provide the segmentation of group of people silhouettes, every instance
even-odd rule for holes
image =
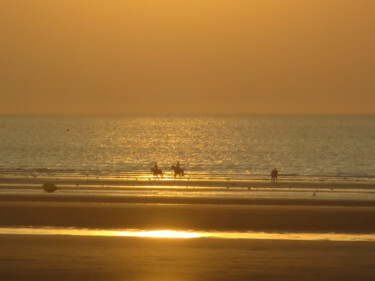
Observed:
[[[184,169],[181,168],[180,165],[179,161],[177,161],[176,165],[172,165],[171,168],[173,171],[174,169],[174,177],[178,176],[176,175],[184,176]],[[158,167],[157,162],[155,162],[153,167],[152,167],[151,171],[154,175],[156,177],[160,176],[163,177],[163,173],[161,169]]]
[[[180,166],[179,160],[178,162],[177,160],[176,165],[171,165],[171,169],[174,170],[174,177],[178,176],[176,175],[184,176],[184,171]],[[163,177],[163,173],[161,169],[158,166],[156,161],[151,169],[151,171],[154,175],[156,177],[160,176]],[[278,171],[275,167],[274,169],[272,169],[270,176],[271,176],[271,180],[272,182],[276,182],[278,178]]]

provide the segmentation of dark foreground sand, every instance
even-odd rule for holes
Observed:
[[[0,279],[9,281],[18,280],[67,280],[71,281],[94,280],[102,281],[133,280],[156,281],[183,280],[286,280],[331,280],[375,280],[375,244],[364,242],[339,242],[317,241],[313,242],[297,241],[232,240],[198,238],[200,239],[166,239],[144,238],[98,237],[0,235]]]
[[[41,227],[45,226],[62,227],[119,229],[163,229],[225,231],[255,231],[278,232],[319,232],[364,233],[375,233],[375,207],[325,206],[296,206],[292,205],[286,206],[241,205],[179,204],[147,204],[68,202],[40,202],[0,201],[0,227],[15,227],[32,226]]]
[[[191,239],[130,238],[126,237],[96,237],[39,235],[0,235],[0,281],[27,280],[43,281],[56,280],[82,281],[87,280],[109,281],[126,280],[150,281],[201,280],[332,280],[375,280],[375,242],[296,241],[199,238]],[[283,200],[247,202],[237,205],[230,201],[224,202],[208,201],[203,204],[199,201],[191,202],[182,198],[165,202],[156,197],[146,204],[132,200],[112,201],[104,197],[67,197],[43,194],[42,196],[9,195],[0,196],[0,227],[23,227],[27,226],[42,227],[64,227],[122,229],[126,228],[216,231],[320,232],[363,233],[375,233],[375,207],[371,204],[346,201],[335,202],[314,200],[317,203],[304,205],[300,202]]]

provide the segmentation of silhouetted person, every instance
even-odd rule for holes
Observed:
[[[271,180],[272,182],[276,182],[278,177],[278,171],[275,167],[271,172]]]
[[[154,175],[154,177],[158,177],[159,176],[163,177],[163,173],[161,169],[158,168],[157,162],[155,162],[153,167],[152,167],[151,171]]]
[[[184,169],[181,168],[178,160],[175,167],[175,165],[173,165],[172,164],[171,169],[174,170],[174,176],[176,179],[176,175],[181,175],[182,178],[184,175]]]
[[[152,170],[158,170],[159,169],[157,163],[158,162],[155,162],[153,167]]]

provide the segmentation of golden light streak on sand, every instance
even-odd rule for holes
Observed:
[[[199,238],[234,239],[270,240],[288,240],[311,241],[341,241],[346,242],[362,241],[375,242],[375,233],[365,234],[337,233],[286,233],[254,232],[197,232],[187,231],[165,230],[137,230],[133,229],[125,230],[112,230],[90,229],[62,228],[0,228],[0,234],[7,235],[56,235],[79,236],[95,236],[118,237],[160,238],[179,239]]]
[[[194,238],[205,237],[209,236],[207,234],[192,232],[177,231],[169,230],[157,230],[155,231],[138,231],[140,232],[125,231],[117,232],[117,236],[137,237],[168,238]]]

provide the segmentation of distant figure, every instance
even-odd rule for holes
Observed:
[[[276,182],[278,177],[278,171],[275,167],[271,172],[271,182]]]
[[[157,162],[155,162],[153,168],[152,166],[151,172],[153,173],[154,177],[159,177],[159,176],[163,177],[163,173],[161,169],[158,168]]]
[[[182,178],[184,175],[184,169],[181,168],[178,160],[175,167],[175,165],[173,165],[172,164],[171,169],[174,170],[174,177],[175,179],[177,175],[180,175]]]
[[[159,169],[157,163],[158,162],[155,162],[153,168],[151,168],[156,170]]]

